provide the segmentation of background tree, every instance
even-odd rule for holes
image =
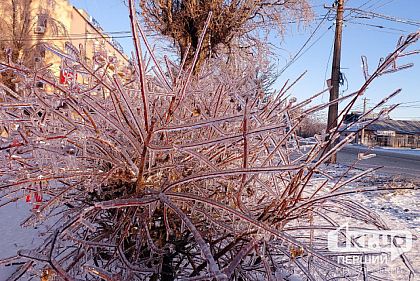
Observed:
[[[222,50],[230,53],[235,45],[240,48],[255,47],[258,37],[273,30],[282,32],[286,24],[291,20],[305,20],[310,19],[312,15],[309,3],[305,0],[187,0],[140,0],[140,5],[145,22],[150,28],[171,39],[177,47],[182,59],[186,56],[186,65],[190,65],[199,43],[199,39],[210,11],[213,13],[197,62],[197,69],[206,58],[219,54]],[[234,40],[239,38],[243,41],[239,44]],[[187,46],[191,47],[187,54]]]
[[[317,134],[322,134],[322,133],[325,129],[325,124],[326,122],[321,113],[318,113],[320,112],[308,115],[303,118],[298,129],[298,135],[305,138],[308,137],[312,137]]]
[[[51,17],[47,9],[41,8],[56,2],[54,1],[41,1],[36,3],[32,0],[2,0],[0,3],[0,29],[2,32],[0,36],[0,60],[10,60],[30,68],[34,67],[36,63],[42,64],[42,59],[45,54],[43,47],[44,39],[59,34],[67,34],[67,32],[62,24],[57,20]],[[14,89],[16,82],[19,82],[20,78],[15,76],[12,72],[8,71],[0,73],[0,81]],[[36,27],[41,25],[45,27],[45,32],[35,32]]]
[[[2,34],[0,42],[0,59],[10,59],[14,61],[19,61],[26,64],[27,63],[26,58],[30,56],[32,44],[28,38],[30,38],[31,27],[30,12],[30,7],[32,0],[13,0],[9,1],[2,1],[0,13],[0,29],[2,30]],[[10,72],[4,72],[0,79],[9,86],[13,86],[12,76]]]

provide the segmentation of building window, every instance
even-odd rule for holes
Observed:
[[[36,34],[44,34],[46,30],[47,25],[48,15],[45,13],[40,13],[42,14],[38,14],[37,24],[36,24],[34,32]]]
[[[37,25],[46,28],[47,26],[48,15],[46,13],[42,13],[38,15],[38,18]]]

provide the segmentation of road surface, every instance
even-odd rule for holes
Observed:
[[[378,172],[392,176],[398,176],[420,180],[420,155],[396,153],[391,151],[381,150],[375,150],[369,152],[367,148],[360,146],[346,146],[337,154],[337,163],[350,165],[357,161],[358,153],[373,153],[377,155],[375,157],[359,161],[355,166],[359,168],[365,169],[383,166]]]

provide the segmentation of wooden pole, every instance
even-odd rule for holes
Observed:
[[[332,87],[330,90],[330,101],[338,99],[339,95],[340,73],[341,50],[342,34],[342,28],[344,8],[344,0],[336,0],[337,7],[336,26],[335,34],[334,47],[331,78],[331,83]],[[338,110],[338,103],[335,103],[329,106],[328,115],[327,132],[336,127],[337,126]],[[336,163],[336,154],[333,154],[328,162],[332,163]],[[331,144],[330,148],[334,146]]]
[[[361,132],[361,137],[360,144],[364,145],[365,131],[364,127]],[[366,112],[367,106],[367,100],[368,100],[366,97],[362,100],[364,100],[363,105],[363,116]]]

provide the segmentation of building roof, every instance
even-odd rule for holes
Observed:
[[[409,134],[420,134],[420,121],[404,120],[392,120],[388,119],[390,120],[378,120],[367,126],[366,130],[377,131],[395,131],[396,133]]]
[[[420,134],[420,121],[408,120],[395,120],[387,119],[385,120],[377,120],[368,125],[365,129],[371,131],[394,131],[401,134]],[[370,122],[370,119],[360,123],[340,130],[353,131],[357,131],[361,129],[362,123],[366,122]]]

